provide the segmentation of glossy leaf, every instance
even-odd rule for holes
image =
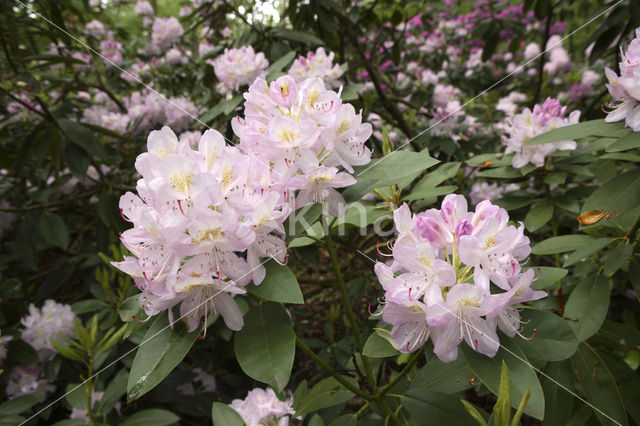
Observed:
[[[582,211],[595,210],[600,210],[615,211],[616,217],[636,207],[640,198],[640,168],[635,168],[627,172],[617,176],[601,185],[589,196],[584,205]]]
[[[374,331],[369,337],[366,342],[363,349],[363,355],[374,358],[381,358],[398,355],[399,351],[386,339],[382,337]]]
[[[178,422],[179,417],[167,410],[159,409],[145,409],[137,412],[125,419],[122,426],[165,426],[174,424]]]
[[[401,401],[404,407],[413,419],[424,422],[427,418],[430,424],[465,425],[473,424],[474,420],[466,410],[464,406],[456,396],[429,390],[419,389],[411,389],[402,395]]]
[[[522,327],[523,325],[522,334],[526,336],[534,336],[533,340],[527,340],[516,337],[513,342],[518,346],[528,358],[549,361],[557,361],[567,359],[573,355],[577,349],[578,341],[575,333],[570,325],[570,321],[563,320],[563,319],[551,312],[532,309],[523,309],[521,312]]]
[[[533,246],[532,253],[538,255],[543,255],[559,253],[575,250],[592,242],[593,238],[587,235],[575,234],[570,235],[564,235],[550,238],[540,242]]]
[[[181,362],[195,342],[200,332],[200,328],[189,334],[181,322],[175,322],[173,330],[170,326],[166,313],[158,315],[143,338],[142,342],[136,353],[131,369],[127,386],[127,401],[135,400],[148,392],[157,385]]]
[[[214,402],[212,405],[211,415],[214,426],[241,426],[244,424],[242,419],[238,413],[232,408],[229,405],[218,402]]]

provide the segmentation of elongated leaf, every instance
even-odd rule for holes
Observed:
[[[63,249],[64,251],[68,247],[70,239],[67,226],[63,220],[57,215],[50,212],[44,211],[40,220],[40,231],[47,242]]]
[[[0,417],[12,415],[17,415],[22,413],[26,411],[32,407],[36,404],[42,401],[45,397],[45,392],[39,392],[37,393],[22,395],[8,401],[4,402],[0,405]]]
[[[414,379],[411,383],[410,388],[419,388],[451,394],[462,391],[471,387],[471,381],[474,376],[473,372],[463,357],[458,357],[458,359],[449,363],[444,363],[436,358],[430,361],[423,367],[417,370],[414,375]]]
[[[550,362],[545,366],[544,373],[540,378],[545,397],[545,417],[543,421],[543,426],[565,426],[571,413],[575,397],[566,389],[573,390],[573,373],[570,360],[556,362]]]
[[[473,424],[474,420],[466,410],[464,406],[456,396],[429,390],[419,389],[411,389],[402,396],[402,403],[413,419],[423,422],[428,419],[429,424],[445,425],[466,425]]]
[[[532,253],[538,255],[545,255],[565,252],[574,250],[583,247],[583,246],[591,243],[594,239],[587,235],[574,234],[572,235],[566,235],[549,238],[536,244],[532,249]]]
[[[280,265],[274,261],[271,260],[265,263],[266,275],[263,281],[259,286],[255,286],[253,283],[246,287],[248,292],[263,299],[277,302],[288,303],[303,304],[304,300],[296,277],[288,267]]]
[[[310,34],[305,33],[286,29],[279,29],[276,33],[276,35],[285,39],[311,45],[321,45],[325,43],[317,37]]]
[[[568,270],[562,268],[548,267],[535,267],[535,266],[531,269],[538,270],[540,274],[538,278],[534,281],[531,287],[536,290],[543,290],[555,286],[557,282],[563,278],[568,274]]]
[[[229,406],[215,401],[212,405],[212,410],[211,415],[214,426],[243,426],[243,421],[239,414],[235,410]]]
[[[601,238],[590,241],[590,243],[584,246],[579,248],[575,251],[568,256],[563,265],[565,268],[574,264],[585,260],[592,255],[601,250],[615,240],[612,238]]]
[[[616,381],[622,398],[629,415],[636,424],[640,424],[640,404],[637,403],[640,401],[640,380],[635,371],[631,369],[627,363],[610,352],[599,350],[597,352],[606,364]]]
[[[607,366],[597,353],[585,342],[579,345],[578,350],[571,360],[575,375],[587,398],[588,402],[596,408],[593,411],[603,425],[620,424],[624,426],[628,426],[628,421],[622,399],[615,380]]]
[[[582,208],[582,212],[593,210],[598,210],[615,211],[616,217],[638,206],[640,198],[640,168],[635,168],[608,181],[596,189],[589,197]]]
[[[70,140],[85,150],[90,154],[99,158],[106,158],[107,154],[105,150],[94,133],[86,127],[74,121],[63,119],[58,121],[58,123],[63,131]]]
[[[587,279],[578,285],[572,292],[565,306],[564,315],[571,320],[569,323],[574,330],[579,341],[584,341],[596,333],[602,325],[606,317],[609,305],[610,295],[609,281],[605,276],[600,276],[596,278]]]
[[[606,123],[603,119],[599,119],[575,124],[555,129],[535,137],[526,142],[524,146],[531,146],[567,140],[573,140],[590,136],[610,136],[613,131],[623,129],[624,125],[620,123]]]
[[[189,333],[181,322],[176,323],[173,330],[169,326],[169,322],[166,314],[159,314],[145,335],[142,344],[138,349],[131,368],[127,386],[127,401],[135,400],[148,392],[161,382],[183,359],[198,337],[200,330]]]
[[[623,151],[640,147],[640,134],[635,132],[631,132],[624,136],[623,136],[615,142],[607,147],[606,152],[616,152]]]
[[[521,312],[521,318],[523,327],[522,334],[526,336],[536,336],[531,340],[526,340],[517,338],[513,341],[523,352],[528,358],[549,361],[556,361],[570,358],[577,351],[578,340],[576,335],[569,323],[551,312],[532,309],[523,309]]]
[[[120,370],[113,378],[106,388],[101,399],[97,404],[96,413],[107,414],[126,392],[127,388],[128,374],[128,370]]]
[[[543,203],[535,206],[528,212],[524,220],[525,227],[528,231],[533,232],[537,230],[551,220],[554,212],[554,208],[552,203]]]
[[[290,64],[296,56],[297,53],[294,51],[290,51],[271,64],[267,69],[267,75],[266,80],[269,81],[273,80],[275,75]]]
[[[347,401],[355,395],[348,390],[333,377],[328,377],[317,383],[307,394],[301,401],[296,410],[297,415],[303,416],[314,411],[340,404]],[[359,387],[357,382],[354,378],[347,376],[341,376],[355,387]]]
[[[161,409],[146,409],[135,413],[129,417],[123,422],[123,426],[164,426],[171,425],[178,422],[179,418],[178,416],[169,411]]]
[[[268,302],[253,307],[245,316],[245,327],[236,334],[234,344],[235,351],[238,362],[245,373],[254,379],[268,384],[277,390],[282,391],[288,383],[292,368],[295,352],[295,336],[290,319],[283,307],[278,303]]]
[[[531,388],[531,397],[524,413],[541,420],[544,416],[545,404],[541,386],[536,373],[524,353],[507,338],[502,337],[500,350],[493,359],[476,352],[465,344],[461,345],[462,353],[476,376],[495,394],[498,394],[500,380],[501,364],[504,359],[512,378],[511,395],[512,408],[516,408],[526,392],[527,388]]]
[[[502,360],[499,387],[499,389],[496,402],[493,408],[493,416],[496,426],[509,426],[509,421],[511,417],[510,379],[509,372],[505,362]]]

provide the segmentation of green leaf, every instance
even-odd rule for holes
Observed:
[[[615,142],[606,148],[606,152],[616,152],[623,151],[640,147],[640,133],[635,132],[631,132],[623,136]]]
[[[531,139],[523,145],[530,146],[568,140],[574,140],[590,136],[610,136],[613,131],[623,129],[625,125],[618,123],[606,123],[603,119],[599,119],[575,124],[555,129],[537,136]]]
[[[183,359],[196,340],[199,334],[199,329],[189,334],[181,322],[176,322],[173,329],[169,326],[169,322],[166,314],[160,314],[151,325],[135,355],[127,385],[128,401],[135,400],[148,392],[161,382]]]
[[[125,420],[122,425],[125,426],[164,426],[171,425],[178,422],[180,418],[178,416],[167,410],[159,409],[147,409],[136,412]]]
[[[502,360],[504,360],[512,378],[511,395],[512,407],[517,408],[512,404],[517,404],[526,393],[527,388],[531,388],[531,398],[524,413],[541,420],[544,415],[545,404],[541,386],[536,373],[523,352],[508,338],[502,338],[500,349],[494,358],[490,358],[473,350],[465,344],[461,345],[462,353],[474,373],[484,385],[488,387],[494,394],[498,393]]]
[[[517,426],[520,424],[520,420],[530,397],[530,388],[526,390],[525,394],[520,402],[512,420],[511,425],[512,426]]]
[[[358,99],[359,93],[364,87],[364,85],[359,83],[354,84],[350,84],[344,87],[340,98],[344,101],[352,101]]]
[[[325,43],[317,37],[310,34],[281,28],[274,32],[276,36],[292,41],[298,42],[311,45],[322,45]]]
[[[97,137],[90,129],[74,121],[64,119],[58,120],[58,124],[66,136],[73,142],[90,154],[96,157],[104,159],[107,158],[107,153]]]
[[[493,408],[493,416],[496,426],[508,426],[511,418],[511,409],[510,386],[509,372],[504,359],[501,364],[501,371],[500,376],[499,389],[496,402]]]
[[[85,150],[76,144],[72,143],[66,143],[64,150],[64,156],[65,162],[68,166],[72,174],[77,178],[81,180],[84,180],[90,161],[88,154]]]
[[[435,187],[443,182],[456,176],[461,165],[461,162],[452,162],[450,163],[446,163],[440,166],[436,169],[426,174],[415,186],[412,192],[418,192]]]
[[[624,266],[626,262],[630,259],[633,252],[633,246],[627,242],[623,242],[610,253],[607,257],[605,264],[604,272],[607,276],[611,276],[617,271]]]
[[[482,415],[475,406],[474,406],[470,403],[462,399],[460,400],[468,414],[480,425],[483,426],[487,426],[487,422],[486,421]]]
[[[514,342],[528,358],[549,361],[557,361],[567,359],[573,355],[577,349],[578,341],[575,333],[569,323],[551,312],[532,309],[523,309],[521,312],[521,319],[523,323],[522,335],[527,336],[536,336],[531,340],[526,340],[517,338]]]
[[[629,415],[636,424],[640,424],[640,404],[637,403],[640,401],[640,380],[636,372],[630,368],[625,362],[612,353],[601,350],[598,350],[598,354],[606,364],[615,379],[623,401]]]
[[[374,331],[369,337],[366,342],[363,349],[363,355],[368,357],[377,358],[383,358],[393,356],[395,356],[399,354],[398,350],[386,339],[382,337],[376,332]]]
[[[211,413],[213,424],[215,426],[243,426],[243,421],[240,415],[232,408],[229,405],[218,402],[214,402],[212,405],[212,409]]]
[[[266,70],[267,74],[266,81],[272,81],[278,72],[279,74],[282,69],[288,66],[298,54],[294,51],[290,51],[271,64]]]
[[[37,392],[39,393],[28,394],[19,396],[15,398],[5,402],[0,405],[0,417],[13,415],[17,415],[24,412],[28,410],[39,402],[43,401],[46,395],[44,392]]]
[[[246,287],[247,291],[251,294],[266,300],[285,303],[303,304],[304,300],[296,277],[290,269],[286,266],[280,265],[272,259],[264,264],[266,270],[266,274],[262,283],[258,287],[252,283]]]
[[[617,217],[637,206],[640,199],[640,168],[635,168],[627,172],[617,176],[598,187],[589,197],[582,208],[582,212],[593,210],[599,210],[614,211]]]
[[[467,425],[472,424],[473,419],[467,412],[464,406],[456,396],[429,390],[417,389],[412,389],[403,394],[401,400],[405,409],[406,409],[414,420],[418,420],[422,425],[428,419],[429,424],[440,425]]]
[[[85,358],[85,354],[81,352],[77,349],[67,346],[55,340],[51,340],[51,343],[55,350],[62,356],[68,359],[75,361],[83,362]]]
[[[66,251],[70,240],[69,233],[66,223],[57,215],[45,210],[42,215],[39,224],[40,231],[47,243],[57,246]]]
[[[118,371],[106,388],[104,392],[103,396],[99,402],[97,402],[96,412],[105,415],[109,413],[113,408],[114,406],[126,392],[129,372],[126,369]]]
[[[367,201],[357,201],[349,204],[347,211],[344,216],[337,219],[332,229],[344,229],[345,225],[351,225],[360,228],[364,228],[368,225],[378,222],[380,219],[385,218],[392,219],[392,213],[383,205],[379,207],[376,203]]]
[[[555,286],[556,283],[563,278],[568,274],[568,270],[562,268],[548,267],[535,267],[535,266],[531,269],[538,270],[540,274],[538,278],[533,282],[531,287],[535,290],[543,290]]]
[[[585,261],[589,257],[595,253],[601,250],[615,240],[612,238],[600,238],[591,241],[586,245],[579,248],[568,256],[563,265],[565,268],[579,262]]]
[[[420,173],[439,162],[425,153],[421,153],[408,151],[395,151],[386,156],[372,161],[368,165],[357,168],[353,176],[359,181],[344,191],[345,198],[353,201],[358,200],[364,195],[374,189],[392,185],[404,180],[415,179]]]
[[[528,231],[533,232],[537,230],[551,220],[554,212],[554,208],[552,203],[547,202],[535,205],[532,209],[530,209],[525,218],[524,221],[525,226]]]
[[[7,415],[9,416],[4,416],[0,418],[0,426],[19,426],[25,422],[25,418],[21,416]]]
[[[252,378],[259,381],[270,385],[278,391],[282,391],[288,383],[292,368],[295,352],[295,336],[291,320],[282,305],[270,302],[257,305],[245,315],[245,324],[242,330],[236,333],[234,341],[234,348],[238,362],[245,373]]]
[[[549,238],[536,244],[532,249],[532,253],[538,255],[545,255],[565,252],[574,250],[590,243],[595,239],[587,235],[574,234],[572,235],[566,235]]]
[[[296,414],[303,417],[311,412],[343,403],[351,399],[355,395],[348,390],[333,377],[328,377],[317,383],[307,394],[301,401],[296,410]],[[347,376],[340,376],[345,380],[357,388],[359,388],[358,383],[354,378]]]
[[[124,300],[120,305],[118,309],[118,314],[122,322],[128,322],[132,320],[132,316],[135,315],[142,310],[138,301],[139,295],[134,295]]]
[[[624,426],[628,425],[628,420],[626,415],[623,401],[614,378],[607,366],[597,353],[585,342],[579,345],[578,350],[571,360],[575,375],[586,396],[587,400],[595,407],[594,412],[602,424],[612,424],[612,420]]]
[[[499,167],[482,170],[475,175],[479,177],[498,178],[507,179],[519,178],[523,177],[520,171],[510,166],[505,167]]]
[[[416,200],[435,200],[439,196],[450,194],[458,190],[458,187],[454,185],[449,185],[445,186],[441,186],[433,188],[425,188],[419,191],[415,190],[406,196],[402,198],[403,201]]]
[[[596,333],[600,328],[606,318],[608,310],[610,298],[610,293],[609,280],[603,276],[586,279],[575,288],[571,293],[565,306],[564,313],[565,317],[570,319],[569,323],[572,327],[579,341],[584,341]]]
[[[223,99],[215,106],[202,115],[199,120],[206,123],[210,122],[221,114],[228,115],[242,102],[243,98],[241,95],[237,95],[230,99]]]
[[[548,362],[544,369],[545,374],[540,376],[541,385],[543,389],[545,397],[545,414],[543,426],[565,426],[571,414],[572,408],[575,398],[567,389],[573,389],[574,385],[574,377],[570,360],[555,362]]]
[[[460,392],[471,387],[470,382],[474,376],[473,372],[463,357],[459,357],[455,361],[448,363],[444,363],[436,358],[428,362],[424,367],[417,369],[414,375],[414,379],[411,383],[410,388],[418,388],[431,390],[450,394]]]

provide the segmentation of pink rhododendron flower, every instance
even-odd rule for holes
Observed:
[[[499,347],[496,326],[512,337],[520,331],[520,316],[516,304],[545,297],[547,293],[530,290],[530,285],[533,280],[533,269],[521,274],[521,264],[530,252],[529,239],[523,235],[523,227],[508,226],[508,213],[487,200],[480,202],[474,212],[469,212],[464,196],[451,194],[444,198],[441,209],[432,209],[413,216],[406,204],[394,211],[394,221],[398,236],[390,255],[392,260],[389,264],[377,263],[374,269],[385,292],[384,303],[378,314],[384,322],[391,325],[391,340],[400,352],[413,352],[423,346],[430,337],[433,341],[435,354],[445,363],[457,359],[458,344],[464,341],[475,350],[491,357],[495,356]],[[492,292],[489,282],[495,284],[505,292]]]
[[[319,47],[315,52],[308,52],[306,57],[301,56],[296,59],[290,68],[288,74],[292,76],[298,84],[307,79],[319,77],[329,87],[339,87],[341,83],[339,79],[344,72],[338,64],[333,65],[334,54],[332,51],[327,55],[323,47]]]
[[[256,53],[252,46],[244,46],[240,48],[225,49],[224,53],[214,59],[211,63],[217,77],[225,86],[228,91],[236,90],[242,86],[250,84],[259,76],[263,76],[269,64],[264,54],[261,52]]]
[[[611,69],[605,68],[606,76],[609,82],[606,86],[614,101],[608,105],[612,110],[608,114],[605,120],[608,122],[614,122],[625,120],[625,125],[630,128],[635,132],[640,131],[640,27],[636,31],[636,37],[629,44],[626,51],[621,52],[622,59],[619,64],[620,72],[619,76]]]
[[[289,424],[289,416],[294,416],[295,412],[292,407],[293,401],[292,397],[284,401],[279,400],[273,389],[269,388],[265,390],[261,388],[255,388],[249,392],[244,400],[234,399],[230,405],[241,417],[248,426],[258,426],[268,424],[276,424],[279,426],[285,426]]]

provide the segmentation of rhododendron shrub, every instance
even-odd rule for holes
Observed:
[[[0,119],[0,424],[70,425],[153,424],[275,425],[532,424],[637,424],[638,416],[640,174],[638,170],[639,38],[636,0],[511,2],[507,0],[250,2],[209,0],[19,2],[3,8]]]

